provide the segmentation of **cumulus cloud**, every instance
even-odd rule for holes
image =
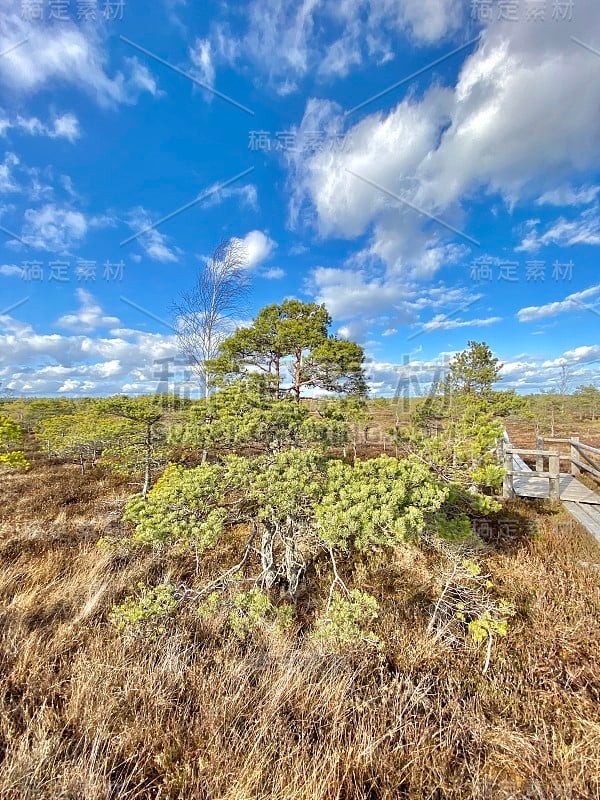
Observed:
[[[120,324],[120,320],[116,317],[105,314],[100,305],[89,291],[80,288],[75,292],[80,305],[77,311],[61,316],[56,323],[59,327],[85,333],[92,332],[100,328],[114,328]]]
[[[388,111],[369,112],[356,122],[330,101],[310,99],[299,131],[319,129],[332,135],[347,134],[342,152],[303,152],[290,162],[290,184],[295,191],[290,210],[292,221],[313,222],[322,236],[370,237],[368,252],[381,258],[389,269],[429,278],[454,255],[447,248],[470,244],[432,220],[435,216],[468,235],[467,202],[484,194],[499,195],[511,208],[516,202],[542,197],[546,203],[560,198],[551,194],[560,180],[582,178],[600,163],[600,119],[595,110],[600,104],[600,83],[597,79],[598,58],[574,44],[548,13],[546,22],[527,25],[493,21],[484,31],[474,53],[465,59],[454,87],[434,83],[422,94],[408,93]],[[566,222],[548,237],[561,244],[575,242],[596,243],[596,212],[583,219],[583,227]],[[568,33],[585,39],[590,30],[600,29],[600,5],[580,6]],[[594,194],[588,188],[564,199],[580,202]],[[382,185],[388,192],[378,190],[371,183]],[[355,174],[373,183],[357,180]]]
[[[64,315],[62,323],[75,332],[65,335],[37,331],[33,326],[6,315],[0,315],[0,378],[3,388],[28,395],[50,395],[61,394],[84,395],[108,395],[120,392],[149,393],[157,390],[156,362],[161,359],[173,358],[179,353],[175,336],[122,328],[112,328],[102,335],[97,335],[98,330],[119,322],[117,318],[105,313],[95,299],[88,292],[79,293],[80,308],[71,315]]]
[[[403,322],[417,321],[414,309],[410,309],[411,290],[400,282],[388,282],[377,277],[371,277],[361,271],[323,267],[319,267],[312,272],[311,281],[316,302],[325,304],[335,320],[345,321],[357,317],[373,319],[383,315],[393,314],[401,317]]]
[[[538,355],[523,354],[512,359],[506,359],[501,372],[503,380],[502,387],[513,388],[522,393],[537,393],[543,390],[557,392],[561,391],[564,367],[568,368],[569,383],[573,386],[582,385],[597,384],[600,377],[600,368],[597,363],[600,356],[600,347],[596,345],[585,345],[564,352],[561,356],[551,359]]]
[[[157,390],[157,361],[174,357],[179,353],[175,336],[144,332],[120,325],[100,335],[81,330],[67,335],[41,332],[29,324],[5,314],[0,316],[0,381],[3,388],[27,395],[107,395],[119,392],[149,393]],[[600,345],[592,344],[570,349],[554,359],[540,354],[524,354],[506,359],[502,353],[496,353],[504,364],[502,371],[502,386],[524,392],[536,392],[542,389],[558,389],[562,367],[566,365],[573,385],[595,383],[600,377]],[[429,359],[418,358],[414,351],[392,362],[369,358],[366,365],[371,390],[374,395],[395,396],[422,396],[444,373],[453,354],[443,352]],[[114,318],[105,312],[90,294],[79,294],[80,308],[73,316],[81,315],[83,309],[88,308],[87,322],[92,326],[100,320],[97,330]],[[354,338],[353,322],[346,332]]]
[[[373,319],[379,319],[392,314],[400,323],[416,322],[419,314],[423,311],[448,307],[468,307],[480,299],[481,295],[459,287],[448,287],[441,283],[429,286],[425,292],[418,283],[404,280],[401,276],[394,276],[371,274],[364,270],[326,267],[319,267],[313,270],[307,282],[307,288],[315,297],[318,303],[325,303],[335,319],[347,320],[357,316]]]
[[[82,212],[66,206],[60,206],[54,203],[49,203],[37,208],[30,208],[25,211],[21,237],[26,244],[37,249],[59,253],[67,253],[70,249],[79,245],[85,238],[88,232],[92,229],[112,226],[114,222],[110,217],[102,215],[94,216],[87,216]],[[19,242],[14,244],[19,247]]]
[[[585,345],[567,351],[552,360],[541,354],[523,353],[513,357],[504,357],[500,351],[495,353],[502,363],[500,385],[502,389],[514,389],[521,394],[560,390],[563,367],[567,367],[571,386],[596,384],[600,377],[600,345]],[[401,363],[388,362],[370,358],[367,364],[368,381],[372,394],[402,398],[426,396],[434,384],[445,375],[455,352],[442,352],[430,359],[419,359],[412,353],[406,354]]]
[[[48,134],[51,138],[65,138],[72,142],[80,137],[79,121],[75,115],[71,113],[67,113],[53,119],[53,125]]]
[[[278,244],[266,234],[259,230],[252,230],[241,239],[237,239],[244,249],[246,255],[247,265],[248,269],[254,269],[268,259]]]

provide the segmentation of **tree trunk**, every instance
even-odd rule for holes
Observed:
[[[274,564],[273,547],[275,535],[276,531],[265,524],[263,527],[263,533],[261,543],[261,563],[263,571],[264,586],[268,589],[272,586],[276,578],[277,574]]]
[[[288,584],[288,591],[293,597],[296,593],[303,569],[303,560],[297,548],[292,521],[288,517],[286,535],[284,540],[285,544],[286,577]]]
[[[151,469],[152,441],[151,430],[151,425],[147,424],[146,428],[145,447],[145,470],[144,483],[142,491],[143,496],[146,496],[150,488],[152,478]]]
[[[294,394],[296,402],[300,404],[301,373],[302,365],[302,349],[297,349],[295,354],[294,377]]]

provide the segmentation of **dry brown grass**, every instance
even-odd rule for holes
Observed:
[[[482,652],[468,648],[453,649],[426,635],[427,619],[437,580],[433,555],[404,549],[387,563],[363,566],[362,581],[383,605],[386,652],[359,651],[336,656],[323,653],[296,637],[283,638],[265,630],[244,646],[201,622],[189,609],[180,611],[164,636],[155,641],[122,639],[107,621],[108,610],[140,579],[195,580],[193,560],[170,561],[155,555],[122,556],[98,552],[95,542],[110,521],[116,522],[128,487],[98,475],[84,482],[73,467],[38,465],[27,475],[3,475],[0,480],[0,671],[0,796],[3,800],[189,798],[193,800],[326,800],[420,798],[598,798],[600,749],[599,572],[580,563],[600,563],[600,553],[583,531],[559,512],[516,503],[509,511],[518,519],[536,516],[540,534],[532,539],[519,532],[494,542],[486,559],[502,596],[512,599],[519,610],[507,638],[495,646],[489,672],[482,676]]]

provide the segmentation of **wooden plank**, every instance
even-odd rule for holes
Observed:
[[[600,504],[600,496],[576,479],[569,475],[561,476],[561,497],[566,501],[583,502],[593,504]]]
[[[510,454],[527,455],[532,456],[561,457],[561,453],[559,451],[537,450],[533,450],[509,447],[505,447],[504,452]],[[566,459],[568,457],[564,456],[562,457]]]
[[[570,475],[560,475],[559,479],[560,487],[560,497],[563,504],[569,512],[596,540],[600,546],[600,496],[589,489]],[[505,429],[503,436],[503,440],[512,456],[512,463],[509,457],[505,462],[511,466],[510,473],[506,479],[511,482],[512,491],[518,496],[544,499],[550,497],[550,481],[545,473],[537,473],[532,471],[519,455],[523,451],[516,451],[511,447],[509,438]],[[573,444],[578,443],[574,439]]]
[[[578,454],[587,463],[596,469],[600,469],[600,468],[596,462],[589,456],[584,452],[582,452],[578,450],[577,452]]]
[[[600,455],[600,448],[593,447],[584,443],[579,442],[576,446],[580,449],[583,449],[593,453],[597,455]]]
[[[549,478],[540,477],[536,473],[532,472],[527,475],[519,475],[514,477],[513,482],[514,491],[517,496],[544,499],[548,499],[550,495]],[[600,496],[569,475],[560,475],[560,500],[595,505],[600,505]]]
[[[520,470],[526,472],[531,472],[530,468],[522,458],[517,454],[513,454],[513,462],[516,467]]]
[[[524,469],[520,470],[512,469],[509,474],[513,476],[526,477],[533,476],[537,478],[543,478],[548,479],[551,477],[555,477],[554,473],[552,473],[545,471],[537,472],[539,471],[532,472],[531,469]]]
[[[572,463],[581,469],[589,472],[596,477],[600,479],[600,470],[596,469],[593,467],[576,459],[572,459]]]
[[[569,512],[597,541],[600,545],[600,510],[596,507],[591,510],[587,507],[578,503],[570,502],[564,502],[565,507]]]

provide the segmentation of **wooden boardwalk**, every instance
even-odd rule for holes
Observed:
[[[592,505],[585,503],[568,502],[562,502],[571,515],[593,535],[600,545],[600,507],[597,505]]]
[[[562,473],[559,476],[560,500],[587,504],[600,505],[600,496],[570,475]],[[537,477],[535,472],[531,470],[531,476],[515,476],[513,483],[515,494],[521,497],[549,499],[549,482],[547,478]]]
[[[516,496],[526,498],[559,499],[572,516],[592,534],[600,545],[600,495],[589,488],[575,478],[572,474],[560,473],[558,465],[563,457],[551,451],[532,451],[514,450],[505,431],[504,439],[498,453],[508,473],[505,479],[505,496]],[[521,457],[522,454],[536,455],[536,464],[540,471],[533,471]],[[550,460],[550,472],[543,472],[543,460],[547,456]],[[576,468],[584,465],[578,458],[570,457]],[[590,467],[589,471],[593,473],[597,471]]]

